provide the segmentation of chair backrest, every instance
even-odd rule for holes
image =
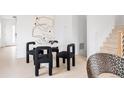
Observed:
[[[26,50],[29,51],[29,46],[31,45],[35,45],[35,42],[31,41],[33,42],[27,42],[26,45]]]
[[[58,43],[58,41],[56,40],[54,40],[54,43]]]
[[[68,54],[73,53],[75,56],[75,44],[73,43],[69,44],[68,44],[67,48],[67,52]],[[72,50],[71,51],[71,49],[72,49]]]
[[[58,41],[56,40],[50,40],[49,43],[51,44],[58,43]]]
[[[100,74],[105,73],[111,73],[121,77],[124,78],[124,59],[118,56],[110,54],[104,53],[97,53],[89,57],[88,61],[87,62],[87,73],[89,78],[94,78],[99,76]]]
[[[43,54],[40,54],[40,57],[44,56],[44,53],[45,49],[47,52],[45,55],[48,55],[46,56],[50,59],[52,59],[52,51],[51,47],[47,46],[40,46],[36,48],[35,49],[35,60],[37,60],[39,56],[39,51],[41,51],[42,49],[43,53]]]

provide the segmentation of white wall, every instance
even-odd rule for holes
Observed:
[[[59,46],[60,51],[63,50],[67,50],[67,44],[72,42],[73,41],[72,38],[73,34],[72,29],[72,16],[60,15],[58,16],[56,16],[55,21],[55,28],[56,32],[55,30],[56,34],[56,37],[59,42],[60,48]]]
[[[80,15],[81,16],[77,15],[75,15],[71,16],[73,15],[70,15],[66,16],[56,16],[56,27],[57,35],[56,33],[57,39],[58,40],[59,40],[61,48],[60,46],[60,50],[66,50],[67,44],[71,43],[75,43],[76,50],[76,54],[80,54],[81,55],[86,56],[86,31],[87,33],[86,27],[87,29],[86,24],[86,16]],[[79,49],[79,45],[80,43],[84,43],[85,44],[85,48],[83,50]]]
[[[73,15],[72,18],[72,28],[73,34],[72,39],[74,39],[75,44],[76,42],[76,46],[77,54],[79,54],[85,56],[86,56],[86,55],[87,47],[86,49],[87,45],[86,47],[87,43],[86,42],[87,37],[86,33],[87,35],[87,28],[86,24],[87,26],[86,20],[86,16],[84,15]],[[84,48],[82,49],[80,49],[80,43],[83,43],[84,44]]]
[[[84,44],[84,49],[79,49],[79,53],[84,56],[87,56],[87,16],[85,15],[79,15],[78,18],[78,30],[79,38],[78,36],[79,40],[79,44],[82,43]]]
[[[116,19],[115,24],[118,25],[124,25],[124,15],[116,15]]]
[[[89,56],[95,53],[99,52],[100,46],[102,46],[103,40],[104,42],[106,38],[112,30],[113,26],[114,28],[115,22],[115,16],[107,16],[109,15],[104,16],[98,15],[100,16],[92,15],[88,15],[87,18],[87,56]]]
[[[67,15],[69,16],[62,15],[58,15],[60,16],[55,16],[55,26],[56,38],[59,42],[60,47],[59,47],[61,52],[61,50],[66,50],[67,48],[67,44],[72,43],[72,42],[76,43],[76,54],[80,53],[79,52],[78,49],[79,51],[78,47],[79,49],[79,40],[78,42],[79,38],[78,34],[79,30],[78,32],[79,29],[77,29],[78,27],[79,26],[74,24],[78,24],[79,19],[78,18],[77,16]],[[32,34],[33,20],[33,16],[17,16],[17,27],[16,25],[17,31],[17,58],[21,58],[25,57],[26,47],[26,42],[31,41],[35,40],[34,39],[33,37],[32,39]],[[80,33],[81,37],[83,36]]]
[[[0,18],[0,48],[1,46],[1,16]]]
[[[1,46],[2,41],[1,38],[1,29],[2,31],[1,24],[1,17],[0,20],[0,48]]]
[[[70,15],[66,16],[62,15],[63,16],[56,16],[56,23],[55,21],[56,26],[55,27],[57,33],[56,36],[58,41],[59,39],[60,44],[59,42],[60,47],[59,47],[61,52],[61,50],[67,50],[67,45],[71,43],[75,43],[76,50],[76,54],[80,53],[79,52],[79,42],[78,37],[79,39],[78,32],[79,32],[78,29],[79,31],[78,26],[78,16],[74,16]]]
[[[84,27],[82,28],[83,32],[83,38],[84,48],[83,55],[86,56],[87,56],[87,16],[86,15],[84,16],[79,16],[82,18],[82,22],[80,21],[82,23],[78,24],[81,26],[79,27]],[[82,37],[81,34],[80,37]],[[82,40],[82,38],[79,39]]]
[[[16,50],[17,48],[16,54],[17,52],[16,56],[17,54],[17,58],[21,58],[25,57],[26,53],[26,44],[28,41],[32,41],[33,40],[32,35],[33,20],[33,16],[29,16],[23,15],[25,16],[17,16],[17,22],[16,26],[17,36],[17,41],[16,39],[17,45],[16,43],[17,47]]]
[[[79,52],[79,32],[80,32],[79,29],[79,19],[78,21],[79,17],[77,15],[73,15],[72,18],[72,33],[71,31],[72,35],[72,39],[75,44],[76,52],[77,55]],[[80,33],[80,34],[81,34],[82,33]],[[83,37],[83,34],[82,35]]]

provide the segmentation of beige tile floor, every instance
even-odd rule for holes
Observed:
[[[1,48],[0,51],[0,78],[32,78],[36,77],[34,75],[34,67],[32,59],[31,61],[28,65],[25,61],[25,59],[15,59],[15,53],[16,47],[7,47],[5,48]],[[60,63],[61,63],[59,68],[54,67],[53,70],[53,75],[51,76],[48,75],[48,68],[45,66],[41,66],[40,72],[40,76],[38,77],[43,77],[48,78],[52,77],[57,78],[85,78],[87,77],[86,68],[86,58],[78,55],[77,57],[76,55],[76,65],[75,67],[71,67],[71,70],[69,71],[66,70],[66,64],[63,64],[61,60],[60,59]],[[54,62],[55,64],[55,61]]]

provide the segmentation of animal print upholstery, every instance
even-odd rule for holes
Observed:
[[[124,59],[118,56],[110,54],[104,53],[97,53],[89,57],[89,58],[87,62],[87,73],[89,78],[95,78],[99,76],[100,74],[105,73],[112,73],[116,75],[122,77],[120,78],[124,78]]]

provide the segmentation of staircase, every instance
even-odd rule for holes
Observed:
[[[118,53],[120,52],[118,52],[119,50],[119,46],[122,46],[120,45],[119,45],[121,41],[119,41],[120,36],[119,38],[119,32],[120,32],[124,31],[124,26],[116,26],[109,35],[103,43],[102,47],[100,47],[100,52],[103,53],[108,53],[120,56],[122,55]]]

